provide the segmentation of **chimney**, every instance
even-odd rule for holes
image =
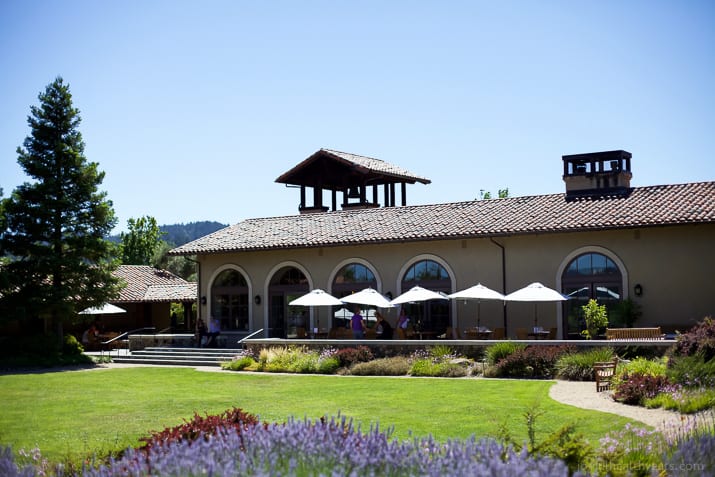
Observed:
[[[630,189],[630,181],[632,177],[631,168],[631,153],[623,150],[608,151],[562,156],[563,164],[563,179],[565,183],[567,198],[587,196],[597,196],[626,194]]]

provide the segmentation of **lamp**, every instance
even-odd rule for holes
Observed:
[[[261,296],[259,295],[255,295],[254,299],[254,303],[257,305],[260,305],[261,303]]]
[[[201,299],[201,303],[202,305],[206,305],[207,304],[207,300],[206,296],[202,296]]]
[[[361,197],[360,194],[358,187],[354,186],[353,186],[349,188],[348,194],[348,198],[359,198]]]
[[[634,294],[637,296],[641,296],[643,292],[643,289],[641,284],[636,284],[634,287]]]

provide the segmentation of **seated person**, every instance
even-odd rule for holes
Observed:
[[[98,341],[99,330],[96,321],[91,324],[89,328],[83,332],[82,339],[82,345],[86,348],[94,346]]]
[[[376,338],[379,339],[391,340],[393,337],[393,329],[391,325],[387,322],[379,311],[376,311],[375,315],[377,319],[376,330]]]

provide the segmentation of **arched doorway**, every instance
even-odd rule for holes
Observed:
[[[222,331],[249,331],[249,288],[245,277],[238,271],[234,269],[226,269],[218,274],[213,281],[211,288],[211,305],[210,316],[219,319]]]
[[[452,283],[448,271],[439,263],[430,259],[423,259],[412,264],[404,274],[401,283],[401,290],[404,292],[417,285],[427,289],[448,294],[452,292]],[[445,333],[447,327],[451,326],[451,309],[449,300],[431,300],[423,302],[403,304],[403,307],[421,331],[432,332],[437,335]]]
[[[377,290],[377,280],[373,271],[365,265],[357,262],[353,262],[345,265],[339,269],[334,278],[331,287],[331,294],[337,298],[341,298],[369,287]],[[339,306],[333,307],[331,323],[331,327],[347,327],[353,311],[350,305],[342,307]],[[367,325],[371,326],[370,316],[365,316]]]
[[[562,287],[562,293],[570,298],[563,305],[563,325],[568,338],[575,339],[580,338],[580,333],[585,327],[582,308],[590,299],[596,299],[601,306],[605,304],[610,318],[623,297],[623,274],[615,261],[603,253],[594,251],[590,251],[581,254],[572,259],[564,269],[561,277]]]
[[[311,291],[307,276],[296,267],[286,266],[277,271],[271,279],[269,286],[269,311],[268,336],[276,338],[297,337],[300,327],[304,332],[309,325],[308,309],[304,307],[289,306],[288,303]]]

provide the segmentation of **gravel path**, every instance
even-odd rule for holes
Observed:
[[[596,392],[595,382],[583,382],[558,380],[550,389],[549,396],[559,402],[577,407],[615,414],[639,421],[662,431],[673,430],[679,428],[684,418],[680,413],[659,409],[652,409],[619,403],[613,400],[609,391]]]

